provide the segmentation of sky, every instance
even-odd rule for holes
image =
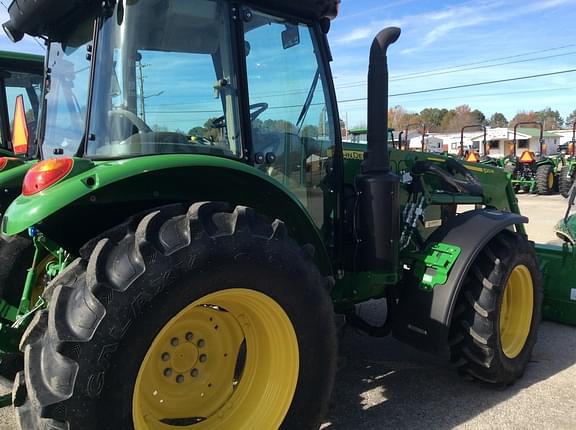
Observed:
[[[550,107],[565,117],[576,109],[576,71],[534,78],[455,89],[398,96],[394,94],[432,90],[441,88],[558,72],[576,69],[576,39],[572,37],[576,13],[576,0],[478,0],[472,1],[450,0],[342,0],[340,15],[332,24],[329,39],[334,59],[332,66],[339,103],[340,117],[347,119],[350,127],[361,124],[366,119],[366,101],[346,102],[346,100],[365,98],[369,50],[373,37],[385,26],[399,26],[402,31],[400,38],[388,51],[390,79],[389,90],[389,106],[401,105],[410,112],[418,112],[427,107],[445,108],[449,109],[464,104],[480,110],[488,117],[495,112],[501,112],[510,120],[519,111],[539,110]]]
[[[389,106],[400,105],[410,112],[418,112],[427,107],[445,108],[449,109],[464,104],[481,111],[489,118],[494,112],[502,112],[509,120],[519,111],[539,110],[549,107],[566,117],[576,108],[576,40],[571,36],[576,16],[576,0],[387,0],[342,0],[339,18],[333,21],[329,39],[334,59],[332,66],[341,117],[347,121],[350,128],[366,122],[366,81],[369,48],[373,37],[384,27],[392,25],[402,28],[400,39],[389,49],[390,93]],[[0,37],[0,49],[43,54],[42,44],[28,37],[15,45],[2,33]],[[482,85],[473,84],[547,74],[546,76]],[[7,21],[7,13],[1,4],[8,5],[9,0],[0,0],[0,22]],[[426,91],[471,84],[475,86],[441,91]]]

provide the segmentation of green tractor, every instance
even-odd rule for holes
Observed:
[[[576,120],[572,127],[572,140],[568,143],[563,151],[564,153],[562,166],[558,178],[558,186],[560,194],[564,197],[568,198],[570,189],[574,181],[576,174]]]
[[[41,91],[43,79],[44,60],[41,56],[12,52],[0,51],[0,188],[0,214],[3,214],[12,201],[21,193],[22,181],[28,169],[32,166],[34,157],[33,153],[35,132],[40,110]],[[19,236],[11,238],[0,237],[0,297],[16,309],[23,304],[22,312],[28,312],[28,306],[20,302],[28,268],[32,263],[34,249],[31,240],[26,237]],[[13,376],[15,368],[21,367],[21,357],[4,355],[0,360],[0,375]],[[0,314],[5,317],[7,309],[0,305]],[[15,312],[8,317],[10,321],[15,320]]]
[[[15,377],[12,399],[21,428],[162,430],[172,428],[318,428],[329,402],[337,362],[337,320],[376,336],[391,335],[420,349],[449,355],[460,374],[497,386],[507,386],[523,375],[535,343],[542,302],[541,276],[534,248],[527,239],[512,186],[502,170],[440,155],[394,149],[387,141],[388,72],[387,49],[401,35],[398,28],[386,28],[376,36],[370,50],[367,144],[342,142],[326,34],[340,1],[194,0],[82,1],[38,0],[34,2],[12,1],[4,28],[14,41],[26,34],[45,37],[48,47],[43,119],[38,132],[41,160],[26,172],[21,195],[12,202],[1,221],[4,240],[28,237],[36,251],[19,299],[29,309],[0,300],[0,349],[3,354],[23,354],[24,368]],[[386,297],[386,322],[376,327],[356,314],[356,303]],[[458,204],[475,209],[458,213]]]
[[[539,122],[528,121],[515,124],[513,134],[513,143],[511,155],[507,159],[503,169],[512,174],[512,182],[515,192],[522,190],[527,192],[536,193],[543,195],[551,194],[555,191],[557,183],[556,176],[556,170],[559,163],[557,158],[547,157],[544,154],[543,124]],[[518,158],[516,151],[517,146],[517,132],[518,126],[527,124],[537,125],[540,131],[539,136],[539,153],[536,154],[527,147]]]

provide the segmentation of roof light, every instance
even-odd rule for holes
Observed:
[[[71,158],[55,158],[53,159],[45,160],[38,163],[29,170],[24,178],[22,190],[22,195],[29,196],[35,194],[44,190],[51,186],[69,174],[74,164],[74,160]]]

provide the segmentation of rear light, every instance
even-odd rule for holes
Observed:
[[[0,157],[0,171],[4,169],[8,163],[8,157]]]
[[[74,164],[73,158],[56,158],[39,162],[29,170],[24,178],[22,190],[22,195],[29,196],[44,190],[57,182],[69,174]]]

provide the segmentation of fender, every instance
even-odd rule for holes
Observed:
[[[328,275],[331,271],[330,261],[319,230],[306,209],[290,190],[280,183],[257,169],[237,161],[219,157],[194,154],[165,154],[91,163],[86,160],[74,159],[83,167],[49,188],[30,196],[21,195],[11,203],[2,221],[2,233],[10,235],[15,235],[34,225],[48,237],[75,255],[84,243],[134,214],[168,204],[180,202],[189,203],[200,201],[227,201],[232,204],[249,206],[271,219],[278,218],[286,222],[290,236],[301,244],[310,243],[315,247],[315,260],[322,272]]]
[[[454,217],[439,229],[429,238],[428,243],[434,243],[441,242],[461,247],[461,252],[450,272],[446,284],[437,286],[430,292],[424,291],[414,282],[408,282],[403,286],[398,304],[398,310],[393,333],[395,337],[420,349],[437,353],[442,352],[447,346],[449,330],[455,305],[462,285],[465,280],[469,270],[482,248],[495,236],[502,230],[528,222],[528,218],[517,214],[487,209],[469,211]]]
[[[21,192],[23,179],[26,173],[37,161],[35,160],[25,162],[22,160],[15,158],[10,158],[5,168],[0,171],[0,216],[5,212],[8,207],[18,196]]]

